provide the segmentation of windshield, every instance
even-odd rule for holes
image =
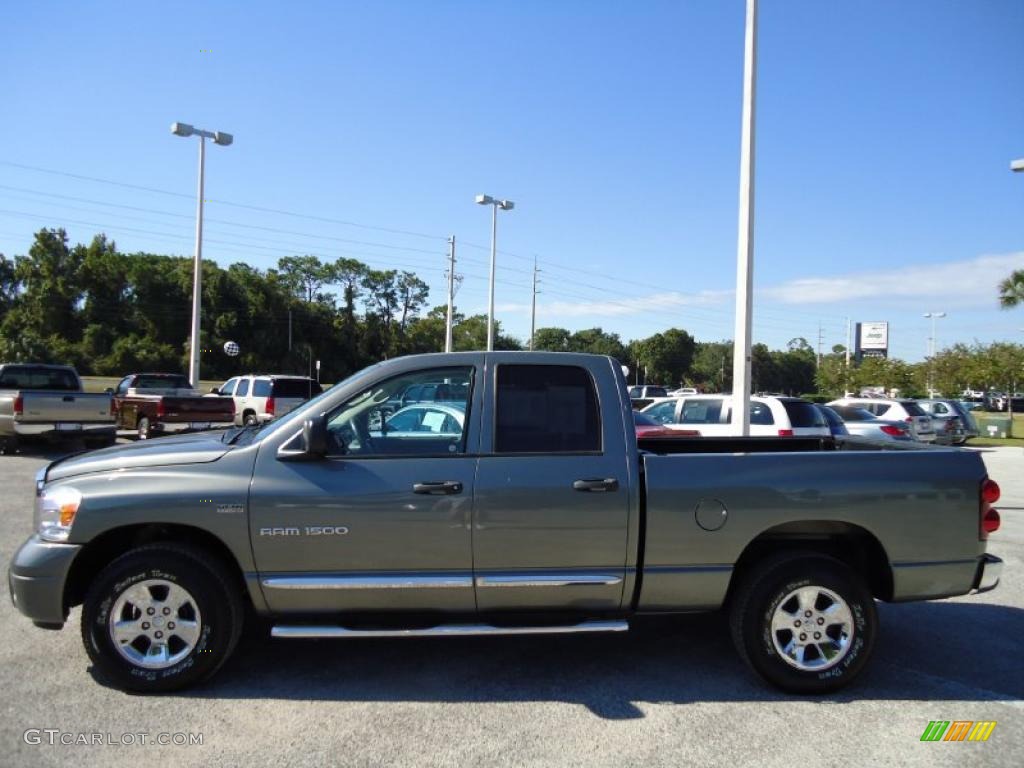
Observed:
[[[23,366],[13,367],[4,368],[0,382],[0,388],[9,389],[27,389],[69,391],[79,391],[79,384],[76,375],[67,369]]]

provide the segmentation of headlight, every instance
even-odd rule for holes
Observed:
[[[41,538],[48,541],[62,542],[68,539],[74,519],[82,499],[81,493],[71,487],[67,486],[50,489],[44,489],[36,500],[35,517],[36,529]]]

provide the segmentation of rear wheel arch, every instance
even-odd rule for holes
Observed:
[[[245,581],[243,569],[232,551],[218,538],[206,530],[191,526],[176,524],[140,524],[112,529],[101,534],[85,545],[75,558],[65,583],[63,599],[65,611],[82,603],[92,583],[104,568],[126,552],[148,544],[163,543],[184,545],[200,551],[220,562],[230,577],[232,586],[237,589],[245,602],[251,606],[251,598]]]
[[[736,561],[726,600],[732,599],[739,584],[766,559],[788,551],[798,551],[829,556],[845,564],[862,577],[875,598],[885,601],[891,601],[894,587],[891,563],[883,545],[875,535],[865,528],[848,522],[827,520],[808,520],[783,524],[765,530],[749,543]]]

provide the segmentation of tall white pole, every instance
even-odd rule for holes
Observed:
[[[489,297],[488,322],[487,329],[487,351],[493,351],[494,345],[494,314],[495,292],[496,262],[496,228],[498,203],[496,200],[492,205],[491,261],[490,266]]]
[[[737,262],[736,313],[733,371],[733,394],[734,406],[731,419],[733,434],[745,436],[750,434],[749,404],[750,400],[752,315],[755,133],[757,0],[747,0],[746,16],[744,78],[741,141],[739,215]]]
[[[454,301],[455,259],[455,235],[448,237],[449,252],[448,287],[446,325],[445,346],[445,352],[449,353],[453,351],[453,323]]]
[[[189,380],[193,387],[199,388],[200,366],[200,326],[202,269],[201,258],[203,212],[204,182],[205,137],[200,136],[199,147],[199,171],[194,270],[192,317]]]
[[[529,350],[534,351],[534,346],[536,311],[537,283],[537,277],[538,271],[536,258],[535,256],[533,272],[532,297],[531,312],[531,327],[529,343]]]

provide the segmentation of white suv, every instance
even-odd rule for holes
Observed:
[[[246,375],[232,378],[212,392],[218,396],[233,398],[235,406],[235,425],[253,425],[265,423],[289,412],[302,403],[320,394],[323,390],[319,383],[307,377],[280,375]]]
[[[732,395],[693,395],[659,400],[643,409],[642,413],[672,430],[690,433],[696,432],[703,436],[717,437],[731,435],[731,420]],[[767,436],[830,437],[831,430],[823,414],[810,402],[797,398],[769,396],[751,396],[750,401],[750,436]]]
[[[912,435],[916,440],[928,443],[935,442],[936,434],[931,418],[916,401],[907,399],[872,398],[849,397],[830,402],[829,405],[855,406],[867,410],[880,419],[907,422],[910,426]]]

